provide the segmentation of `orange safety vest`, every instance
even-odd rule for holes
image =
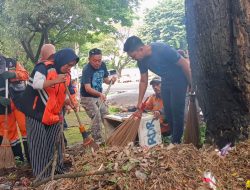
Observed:
[[[154,94],[149,97],[148,98],[145,104],[146,105],[145,109],[147,110],[154,111],[158,111],[163,109],[163,102],[161,98],[155,96],[157,95]]]
[[[158,97],[157,98],[155,94],[148,97],[148,98],[145,104],[145,109],[149,111],[159,111],[163,109],[163,103],[162,99]],[[167,132],[170,130],[170,129],[167,123],[164,123],[164,118],[162,114],[160,117],[160,118],[161,130],[162,133]]]
[[[63,107],[65,100],[66,96],[66,92],[65,85],[62,83],[60,83],[53,86],[49,87],[48,87],[44,89],[48,95],[47,103],[45,108],[42,120],[42,123],[49,125],[55,124],[56,123],[60,121],[59,115]],[[48,70],[46,81],[47,80],[52,80],[56,78],[57,78],[58,75],[55,68],[52,68]],[[66,80],[66,85],[69,86],[70,82],[70,77],[68,74]],[[53,62],[45,62],[46,67],[47,66],[53,64]]]
[[[32,77],[34,77],[36,71],[34,70],[32,73],[28,83],[28,85],[24,94],[23,99],[24,104],[22,107],[22,111],[28,116],[38,120],[42,122],[43,124],[48,125],[52,125],[58,123],[60,120],[60,113],[62,110],[66,97],[66,92],[65,85],[62,83],[56,84],[50,87],[41,90],[37,90],[33,89],[32,85],[33,79]],[[39,64],[43,64],[45,65],[47,69],[47,73],[46,80],[52,80],[57,78],[58,74],[55,68],[54,67],[54,62],[52,61],[48,61]],[[70,75],[68,74],[66,78],[66,85],[69,86],[70,82]]]

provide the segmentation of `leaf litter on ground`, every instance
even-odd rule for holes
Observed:
[[[209,184],[204,181],[204,173],[210,172],[216,180],[216,189],[220,190],[225,189],[230,189],[237,190],[246,188],[246,183],[250,178],[250,140],[240,143],[233,147],[225,157],[219,156],[214,147],[206,147],[198,150],[192,145],[183,144],[179,145],[158,146],[148,149],[134,146],[130,144],[126,147],[104,147],[94,153],[90,152],[77,151],[74,157],[74,165],[71,169],[70,173],[79,172],[84,172],[102,170],[122,170],[125,172],[117,172],[106,174],[99,176],[90,176],[74,179],[61,179],[56,182],[56,189],[67,189],[74,190],[85,189],[92,190],[107,189],[111,190],[128,189],[156,189],[181,190],[185,189],[190,190],[209,190]],[[38,189],[43,189],[45,185]]]

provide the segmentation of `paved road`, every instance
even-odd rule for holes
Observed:
[[[121,91],[127,91],[134,90],[134,91],[138,89],[139,83],[137,82],[121,83],[117,83],[117,82],[113,85],[112,86],[110,90],[110,94],[111,94]],[[108,85],[104,84],[103,86],[104,88],[104,92],[107,89]]]
[[[139,88],[139,82],[131,82],[129,83],[116,83],[111,87],[110,92],[108,96],[108,100],[109,104],[113,105],[124,106],[136,105],[138,96]],[[148,89],[146,95],[146,97],[152,94],[153,92],[153,91],[149,84]],[[108,85],[104,85],[104,91],[106,90]]]

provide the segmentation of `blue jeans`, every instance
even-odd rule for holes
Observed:
[[[184,118],[185,100],[187,88],[187,80],[183,77],[176,79],[172,79],[162,78],[161,91],[162,101],[163,99],[164,111],[165,117],[170,127],[172,136],[172,140],[171,138],[172,143],[177,144],[181,143],[181,139],[183,134],[184,126]]]

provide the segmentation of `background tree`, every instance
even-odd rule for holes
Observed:
[[[94,0],[73,0],[69,1],[61,0],[25,0],[19,1],[13,0],[3,1],[2,8],[1,21],[4,27],[2,30],[6,31],[10,38],[15,39],[20,43],[28,58],[34,63],[38,60],[41,47],[44,43],[48,43],[59,44],[66,41],[84,43],[88,35],[88,31],[103,32],[109,32],[114,30],[111,24],[119,22],[124,25],[129,25],[132,23],[133,13],[133,9],[137,4],[137,0],[112,0],[108,1]]]
[[[181,48],[182,50],[187,48],[186,36],[185,23],[185,11],[184,0],[162,0],[158,5],[151,9],[146,12],[143,25],[139,33],[143,40],[148,43],[158,41],[162,41],[177,49]]]
[[[249,32],[250,24],[249,14],[250,10],[250,2],[237,0],[231,1],[226,0],[216,1],[194,0],[186,0],[187,32],[192,71],[194,83],[197,87],[197,93],[200,105],[204,114],[207,124],[207,129],[206,136],[207,142],[212,143],[214,142],[221,147],[229,142],[233,143],[238,140],[246,139],[249,135],[250,119],[250,30]]]
[[[123,52],[123,45],[125,41],[131,34],[130,29],[126,27],[122,27],[122,26],[118,24],[114,26],[116,28],[114,32],[106,34],[105,33],[101,33],[97,35],[93,35],[91,40],[83,45],[81,51],[83,55],[81,56],[85,58],[84,63],[87,63],[87,55],[89,50],[96,47],[97,48],[101,49],[103,52],[103,58],[107,65],[108,69],[115,69],[117,72],[118,76],[121,76],[122,69],[126,67],[133,67],[135,66],[135,62],[127,56],[127,54]]]

